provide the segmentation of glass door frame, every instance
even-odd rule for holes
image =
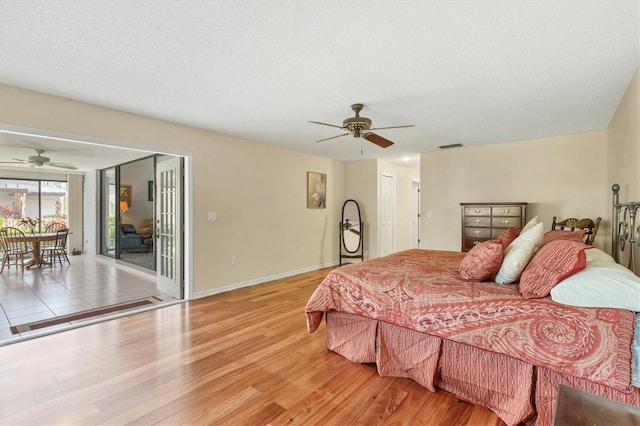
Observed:
[[[109,168],[100,170],[100,254],[113,258],[118,259],[119,255],[120,239],[118,230],[120,225],[121,219],[119,208],[118,189],[120,185],[120,173],[119,166],[115,166]],[[110,239],[113,238],[113,253],[110,252]],[[113,181],[109,180],[108,172],[113,171]],[[111,223],[111,209],[113,205],[113,223]],[[113,231],[113,237],[111,235]]]

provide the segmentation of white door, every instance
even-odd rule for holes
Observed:
[[[420,183],[416,181],[412,181],[412,199],[411,222],[412,231],[411,242],[411,248],[419,248],[419,231],[420,209]]]
[[[182,272],[182,159],[178,157],[173,157],[164,161],[158,161],[156,165],[156,188],[155,192],[156,208],[156,224],[155,228],[157,287],[159,291],[179,299],[183,298]]]
[[[382,256],[394,253],[395,249],[395,206],[396,202],[395,189],[395,180],[394,176],[381,174],[381,192],[380,196],[381,204],[381,212],[380,221],[381,225],[380,242],[380,251],[379,255]]]

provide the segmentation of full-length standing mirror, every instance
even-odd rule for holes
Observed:
[[[360,208],[357,202],[352,199],[348,199],[343,205],[342,212],[342,216],[339,228],[340,232],[340,258],[339,262],[341,266],[343,258],[348,258],[353,259],[358,258],[364,261],[363,234],[363,224],[361,220]]]

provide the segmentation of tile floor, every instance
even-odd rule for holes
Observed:
[[[28,337],[29,333],[42,334],[45,329],[41,329],[24,333],[12,334],[10,327],[107,306],[155,296],[161,302],[172,302],[176,300],[160,293],[156,288],[155,272],[135,269],[101,256],[70,256],[71,265],[67,265],[43,268],[32,268],[22,273],[13,266],[10,270],[5,269],[0,276],[0,344],[19,337]],[[67,328],[78,321],[54,326],[56,329]]]

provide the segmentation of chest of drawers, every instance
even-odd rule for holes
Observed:
[[[462,221],[462,251],[467,252],[475,245],[483,241],[494,239],[506,229],[511,227],[521,229],[526,223],[526,207],[528,203],[524,202],[493,202],[489,203],[460,203],[461,207]]]

